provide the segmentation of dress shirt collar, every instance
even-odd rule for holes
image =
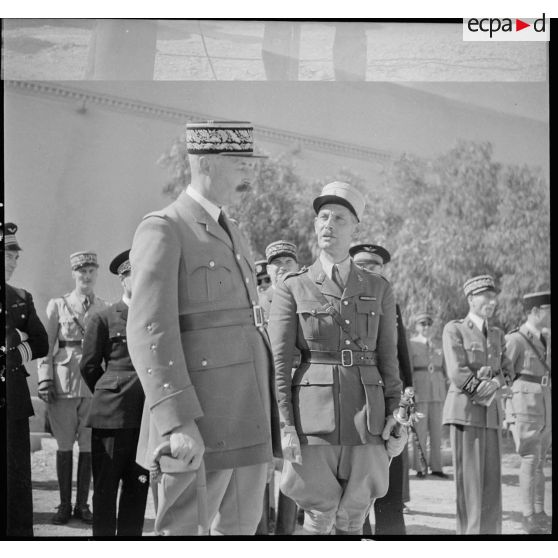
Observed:
[[[479,330],[482,334],[483,330],[483,325],[484,321],[481,317],[476,315],[476,314],[470,313],[469,313],[468,317],[474,324]]]
[[[221,208],[211,201],[206,198],[200,193],[190,185],[186,188],[186,193],[194,200],[199,203],[216,222],[218,222],[220,211],[221,213]]]
[[[327,255],[322,251],[319,257],[322,267],[329,279],[332,279],[332,275],[333,265],[337,265],[342,281],[346,286],[351,268],[351,259],[349,255],[341,262],[336,264],[328,259]]]
[[[124,294],[123,293],[122,300],[129,308],[131,300],[130,298],[129,298]]]

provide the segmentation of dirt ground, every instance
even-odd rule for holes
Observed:
[[[407,504],[411,512],[404,516],[408,535],[426,535],[430,536],[455,534],[455,490],[450,452],[446,442],[443,452],[445,466],[444,470],[450,477],[448,481],[429,476],[425,479],[416,479],[414,470],[410,471],[410,489],[411,501]],[[73,519],[67,525],[59,526],[51,524],[51,518],[59,502],[55,468],[56,442],[50,437],[42,439],[42,448],[32,454],[32,469],[34,512],[34,537],[92,537],[91,527]],[[514,453],[511,437],[504,438],[504,450],[502,468],[503,494],[503,535],[524,535],[521,526],[521,508],[518,481],[519,457]],[[552,506],[551,457],[549,457],[544,468],[546,479],[546,513],[552,515]],[[154,513],[153,500],[149,495],[144,526],[144,536],[153,536]],[[279,473],[275,473],[275,492],[278,488]],[[74,454],[74,471],[77,466],[77,447]]]

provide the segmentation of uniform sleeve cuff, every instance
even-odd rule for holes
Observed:
[[[168,397],[160,400],[150,407],[151,415],[156,425],[158,432],[164,436],[188,422],[202,417],[203,413],[194,388],[191,384],[184,389],[175,393]]]
[[[33,360],[32,351],[32,350],[28,342],[24,342],[19,344],[17,348],[19,351],[21,355],[22,360],[22,364],[24,364]]]

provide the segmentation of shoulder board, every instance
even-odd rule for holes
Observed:
[[[305,266],[302,267],[302,268],[297,271],[290,272],[285,276],[283,280],[285,280],[292,277],[301,275],[302,274],[308,272],[308,268]]]
[[[238,220],[234,219],[230,217],[228,217],[228,220],[233,223],[237,226],[239,226],[239,224]]]
[[[464,322],[464,319],[454,319],[447,323],[458,323],[460,324]]]
[[[511,330],[506,334],[509,335],[514,333],[518,333],[519,332],[519,328],[515,328]]]
[[[12,286],[12,288],[18,297],[24,300],[26,300],[27,296],[27,292],[22,288]]]

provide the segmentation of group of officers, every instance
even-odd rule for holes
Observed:
[[[33,415],[24,364],[38,357],[38,395],[47,405],[49,424],[58,447],[55,461],[61,501],[52,522],[65,525],[72,516],[92,525],[94,537],[141,536],[149,484],[156,502],[155,535],[166,536],[267,534],[261,520],[274,463],[282,465],[276,534],[294,534],[297,510],[304,510],[302,533],[312,535],[363,535],[374,522],[376,535],[405,535],[403,512],[407,480],[406,451],[409,423],[397,419],[410,410],[402,390],[413,385],[416,397],[414,466],[420,479],[429,474],[445,479],[440,449],[442,424],[449,424],[456,488],[457,534],[500,534],[502,521],[501,470],[501,432],[505,402],[517,450],[521,456],[520,483],[525,532],[532,534],[548,532],[550,521],[544,510],[544,460],[551,443],[550,351],[550,291],[524,295],[526,322],[508,335],[488,323],[495,310],[497,293],[493,278],[485,274],[468,279],[462,288],[469,305],[468,316],[445,325],[441,343],[432,336],[433,317],[425,312],[415,317],[416,334],[409,340],[385,270],[391,256],[383,246],[352,243],[365,212],[365,199],[355,186],[341,182],[327,184],[313,202],[319,256],[311,266],[299,268],[296,245],[282,239],[267,246],[265,261],[253,262],[244,236],[224,209],[251,187],[257,158],[249,122],[208,122],[187,124],[185,137],[192,182],[171,205],[143,217],[130,249],[116,256],[108,268],[122,282],[122,299],[111,306],[94,293],[99,265],[94,251],[77,252],[69,256],[75,290],[48,303],[46,328],[38,319],[30,293],[6,284],[6,387],[8,458],[8,535],[33,536],[28,416]],[[12,222],[3,227],[7,283],[22,249],[16,238],[17,227]],[[72,506],[73,445],[79,444],[76,497]],[[87,501],[93,473],[93,512]]]

